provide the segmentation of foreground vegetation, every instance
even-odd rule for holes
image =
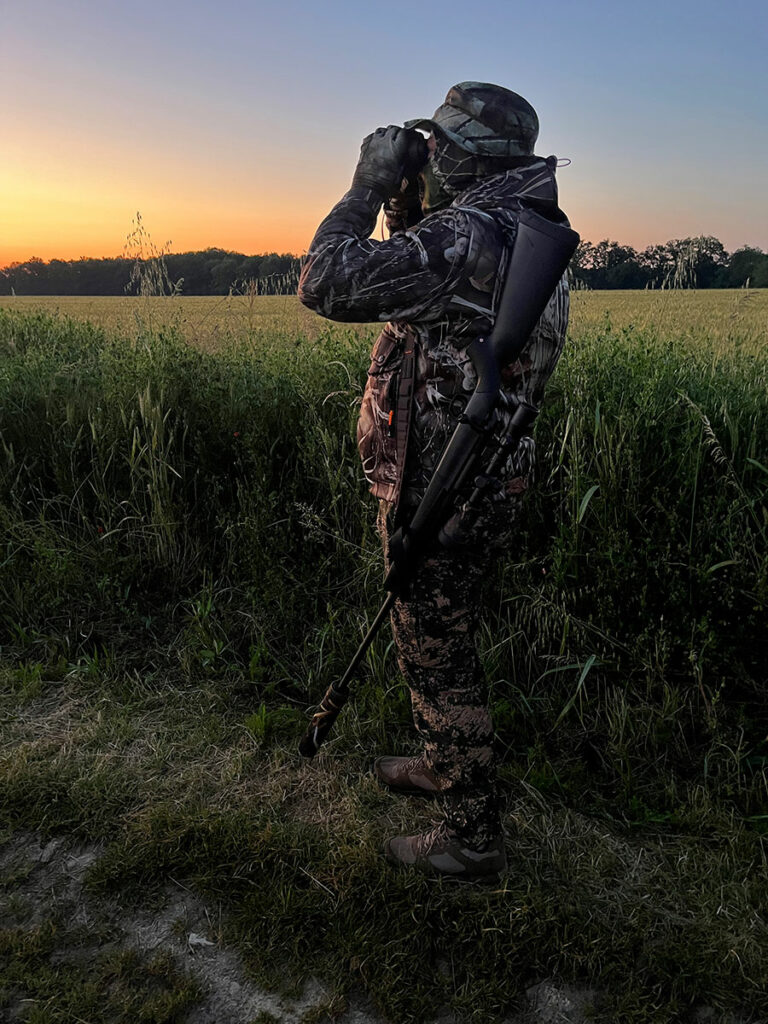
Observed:
[[[415,750],[405,693],[385,634],[372,649],[358,698],[316,763],[302,764],[295,751],[306,710],[348,660],[381,596],[380,552],[351,437],[373,328],[321,327],[310,341],[291,305],[282,326],[221,331],[196,348],[143,307],[134,338],[44,313],[0,312],[0,624],[2,635],[0,825],[98,839],[108,846],[89,876],[92,890],[128,898],[160,890],[170,877],[226,903],[229,930],[256,976],[272,986],[321,975],[339,995],[360,987],[396,1022],[427,1020],[444,1004],[476,1021],[502,1019],[527,985],[552,974],[604,991],[595,1019],[641,1022],[685,1020],[694,1004],[768,1014],[766,687],[768,361],[764,295],[721,292],[717,309],[696,305],[704,296],[656,296],[666,307],[576,296],[572,342],[552,384],[537,430],[541,477],[527,504],[519,543],[491,580],[481,638],[502,763],[512,870],[498,889],[476,889],[394,872],[378,856],[382,838],[429,822],[430,808],[380,792],[368,773],[375,754]],[[5,931],[0,946],[0,992],[16,984],[2,955],[23,940]],[[274,316],[277,298],[252,307]]]

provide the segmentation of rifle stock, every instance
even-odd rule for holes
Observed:
[[[477,475],[479,461],[488,442],[490,423],[500,398],[502,368],[518,358],[555,290],[580,239],[573,229],[549,221],[531,210],[519,210],[518,227],[493,330],[487,339],[477,338],[466,350],[477,375],[477,386],[445,448],[424,495],[410,522],[393,533],[389,548],[390,567],[384,585],[388,595],[342,679],[329,687],[298,748],[304,757],[314,757],[349,695],[349,682],[396,598],[404,594],[426,547],[435,537],[448,547],[451,539],[443,529],[454,511],[457,494]],[[514,412],[509,439],[515,443],[531,423],[537,410],[523,403]],[[466,506],[476,510],[482,498],[482,490],[476,486]]]

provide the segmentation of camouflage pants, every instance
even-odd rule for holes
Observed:
[[[525,482],[519,479],[517,493],[509,493],[505,500],[491,505],[474,528],[471,543],[449,550],[436,545],[422,562],[405,601],[397,599],[391,616],[399,667],[410,687],[414,724],[423,741],[426,763],[439,781],[444,816],[448,828],[468,845],[478,846],[500,835],[501,826],[493,746],[493,726],[487,703],[487,691],[476,648],[475,635],[484,584],[497,549],[508,545],[514,536],[514,528]],[[392,504],[381,500],[377,525],[386,551],[392,527]]]

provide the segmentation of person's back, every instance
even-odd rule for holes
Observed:
[[[351,188],[318,229],[302,270],[300,300],[327,318],[349,321],[388,321],[374,347],[357,432],[365,477],[380,503],[379,526],[386,549],[394,528],[410,519],[477,380],[465,348],[492,329],[521,208],[531,208],[554,222],[567,223],[558,206],[553,160],[532,155],[539,124],[532,107],[514,92],[481,83],[464,83],[451,89],[433,119],[410,122],[406,129],[380,129],[365,140]],[[390,860],[467,878],[497,875],[506,862],[493,768],[492,727],[473,636],[482,588],[494,550],[513,545],[517,512],[533,466],[533,439],[525,438],[500,472],[500,485],[473,526],[454,530],[455,548],[433,546],[404,600],[396,600],[392,617],[400,667],[410,685],[415,724],[424,742],[424,753],[414,758],[382,757],[375,766],[378,777],[393,790],[441,796],[445,821],[425,835],[392,839],[384,847]],[[563,346],[568,314],[568,289],[563,278],[518,360],[502,372],[504,389],[510,397],[538,406]],[[413,128],[431,129],[428,161],[419,174],[421,197],[412,170]],[[392,236],[381,243],[369,238],[383,202]]]

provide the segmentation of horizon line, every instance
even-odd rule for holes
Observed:
[[[66,257],[56,256],[42,257],[34,254],[22,259],[14,259],[0,266],[0,272],[29,263],[36,262],[47,264],[55,262],[73,263],[90,260],[123,260],[131,262],[186,255],[194,253],[217,252],[248,258],[273,255],[301,259],[308,252],[297,253],[289,250],[279,251],[275,249],[260,252],[248,253],[215,245],[202,248],[162,252],[147,256],[127,255],[123,253],[111,255],[83,255]],[[683,238],[669,238],[662,242],[651,242],[642,248],[607,237],[595,242],[583,237],[580,242],[597,246],[603,242],[613,243],[635,250],[638,254],[657,245],[663,245],[678,241],[684,241],[694,238],[714,238],[721,241],[716,235],[688,235]],[[726,252],[734,253],[742,249],[760,249],[760,247],[744,241],[731,251],[721,242]]]

